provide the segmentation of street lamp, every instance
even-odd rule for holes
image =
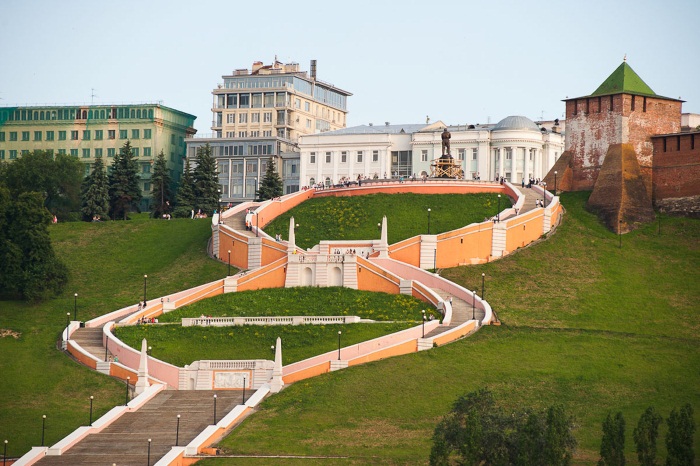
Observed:
[[[542,202],[543,207],[546,207],[546,183],[544,182],[542,182],[543,194],[543,204]]]
[[[76,293],[74,293],[74,319],[72,320],[77,320],[77,300],[78,294]]]
[[[243,380],[243,395],[242,404],[245,405],[245,399],[246,383],[246,379],[244,375]]]
[[[145,308],[147,304],[146,294],[147,286],[147,276],[148,275],[144,274],[144,292],[143,307]]]
[[[3,466],[6,466],[7,448],[8,440],[4,440],[4,445],[3,462]]]
[[[557,172],[555,169],[554,174],[554,194],[556,197],[557,193]]]
[[[41,446],[44,446],[45,434],[45,429],[46,415],[42,415],[42,431],[41,442]]]
[[[429,208],[427,209],[428,215],[428,229],[427,234],[430,234],[430,224],[431,208]]]
[[[129,397],[129,386],[130,378],[128,375],[126,379],[125,390],[125,406],[128,405]]]
[[[498,194],[498,203],[497,218],[497,222],[501,223],[500,222],[500,200],[501,196],[502,195]]]
[[[215,394],[213,395],[214,407],[214,425],[216,425],[217,421],[216,411],[217,399],[217,395]]]
[[[231,251],[229,248],[228,253],[228,275],[226,276],[230,276],[231,274]]]
[[[426,311],[424,310],[422,310],[422,338],[425,338],[425,327],[426,315]]]
[[[152,348],[151,346],[148,346],[147,353],[148,356],[151,356]]]
[[[485,281],[485,273],[482,273],[482,292],[481,297],[483,301],[484,297],[484,295],[485,287],[484,289]]]
[[[473,293],[472,297],[472,301],[473,307],[472,305],[473,311],[473,319],[471,320],[475,320],[475,308],[476,296],[477,290],[474,290]]]
[[[338,360],[341,360],[341,331],[338,331]]]
[[[179,428],[181,415],[179,413],[177,416],[176,439],[176,445],[174,446],[178,446],[179,444]]]
[[[148,441],[148,449],[147,462],[147,466],[150,466],[150,457],[151,445],[152,439],[149,438]]]
[[[255,215],[256,213],[256,237],[260,236],[259,235],[259,228],[260,230],[259,223],[259,214],[256,210]]]
[[[66,343],[69,339],[69,334],[70,318],[70,314],[68,311],[67,316],[66,334],[66,339],[65,337]]]
[[[93,401],[94,397],[92,396],[90,396],[90,411],[89,422],[89,426],[92,426],[93,405]]]

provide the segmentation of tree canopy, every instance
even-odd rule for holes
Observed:
[[[109,189],[111,213],[111,218],[116,219],[120,218],[126,220],[130,210],[136,208],[142,197],[139,184],[138,167],[136,159],[135,160],[130,142],[128,140],[115,156],[112,166],[112,171],[109,177],[110,188]]]
[[[185,160],[185,166],[183,175],[181,178],[179,187],[177,192],[176,205],[173,216],[182,218],[191,216],[191,214],[195,207],[195,195],[193,187],[193,181],[192,174],[189,163],[189,160]]]
[[[173,202],[171,184],[172,182],[163,151],[162,150],[155,160],[153,173],[151,178],[152,188],[152,217],[159,218],[163,215],[170,212]]]
[[[283,182],[280,176],[276,170],[274,159],[270,157],[267,164],[266,171],[259,188],[257,195],[258,199],[262,201],[282,196],[283,192]]]
[[[96,219],[101,220],[107,220],[110,208],[109,187],[109,182],[105,170],[102,158],[97,158],[93,167],[93,171],[83,180],[82,187],[82,213],[83,219],[88,221]]]
[[[218,208],[220,194],[219,187],[216,161],[212,155],[212,151],[211,147],[208,143],[203,147],[197,148],[196,159],[196,165],[193,172],[193,176],[195,200],[195,207],[208,215],[212,214],[214,210]]]

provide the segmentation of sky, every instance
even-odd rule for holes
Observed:
[[[212,90],[237,68],[250,68],[255,60],[270,65],[276,56],[282,62],[296,62],[307,72],[312,58],[318,61],[318,78],[354,94],[348,98],[348,126],[375,123],[406,124],[440,120],[449,125],[495,123],[510,115],[524,115],[533,120],[563,118],[565,98],[589,95],[627,58],[627,62],[658,95],[684,99],[683,112],[700,113],[700,34],[697,24],[700,12],[700,0],[569,1],[465,0],[458,1],[362,0],[347,2],[234,1],[128,0],[0,0],[0,106],[37,105],[159,103],[195,115],[198,133],[211,133]]]

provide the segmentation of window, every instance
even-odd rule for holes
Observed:
[[[310,112],[310,103],[308,102],[304,102],[304,108],[306,112]]]
[[[427,162],[428,158],[428,151],[426,150],[422,150],[421,153],[421,161],[423,162]]]
[[[70,149],[70,155],[73,157],[78,157],[78,149]]]
[[[42,132],[40,131],[34,131],[34,141],[42,141]]]
[[[512,150],[510,149],[506,149],[506,160],[511,160],[512,158]]]
[[[250,133],[250,137],[256,138],[259,137],[259,131],[251,131]]]
[[[144,182],[144,191],[149,192],[151,191],[151,183],[149,182]]]
[[[260,121],[260,113],[256,112],[251,114],[251,123],[259,123]]]
[[[263,131],[263,137],[272,137],[272,131],[270,130],[266,130],[268,131]]]
[[[295,98],[294,103],[294,107],[298,109],[302,108],[301,107],[301,100],[299,98]]]
[[[257,160],[249,160],[247,161],[246,162],[246,172],[249,174],[253,174],[257,173]]]
[[[132,150],[133,157],[135,158],[139,157],[139,148],[133,147]]]
[[[143,152],[144,157],[151,157],[152,153],[152,151],[151,147],[145,147],[144,150],[144,154]]]
[[[108,148],[107,151],[107,157],[114,157],[116,152],[116,149],[114,148]]]
[[[378,152],[378,150],[374,150],[372,154],[372,161],[374,162],[378,162],[379,157]]]
[[[175,145],[176,144],[175,135],[176,134],[171,134],[170,137],[170,143],[171,145]]]
[[[132,129],[132,139],[139,139],[140,137],[140,130],[138,129]]]
[[[315,152],[311,152],[310,154],[309,163],[311,164],[315,164],[316,162],[316,154]]]
[[[238,137],[243,138],[247,137],[247,131],[239,131],[238,136]]]
[[[472,150],[472,160],[477,160],[478,158],[478,150],[479,149],[475,148],[473,149]]]
[[[152,135],[152,130],[150,129],[144,129],[144,139],[151,139]]]
[[[325,155],[325,159],[326,163],[331,163],[331,152],[326,152]]]
[[[4,160],[5,158],[5,150],[0,150],[0,160]]]
[[[461,148],[463,149],[458,149],[458,160],[460,160],[460,161],[465,159],[465,149]]]
[[[311,129],[311,121],[310,119],[306,119],[306,127],[307,129]]]
[[[341,154],[341,163],[346,163],[347,161],[347,151],[342,151]]]
[[[66,140],[67,135],[66,131],[59,131],[58,134],[58,139],[61,140]]]
[[[116,137],[116,131],[114,130],[108,130],[108,139],[114,140]]]
[[[17,141],[17,132],[10,132],[10,141]]]
[[[22,141],[29,141],[30,136],[30,132],[28,131],[23,131],[22,134]],[[77,131],[75,131],[76,135],[76,138],[74,139],[77,139]]]
[[[82,149],[82,157],[85,158],[89,158],[90,156],[90,150],[89,148],[86,148]]]
[[[58,149],[58,154],[62,155],[66,155],[66,149]]]
[[[119,138],[122,139],[127,139],[127,130],[119,130]]]
[[[143,163],[142,166],[142,173],[146,174],[151,173],[151,164],[149,163]]]
[[[263,122],[266,123],[271,123],[272,121],[272,112],[264,112],[263,115]]]
[[[95,130],[95,140],[102,140],[103,138],[103,130]]]
[[[235,122],[235,113],[230,113],[226,115],[227,117],[227,124],[234,124]]]
[[[239,113],[239,124],[242,124],[247,123],[248,119],[247,121],[248,114],[246,113]]]
[[[89,130],[83,130],[83,140],[90,140],[91,138],[91,131]]]
[[[16,159],[17,157],[17,150],[10,150],[9,153],[9,159]]]
[[[0,132],[0,142],[5,142],[5,134],[4,132]]]
[[[362,163],[363,161],[363,151],[357,151],[357,163]]]

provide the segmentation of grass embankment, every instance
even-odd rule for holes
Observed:
[[[551,238],[491,264],[445,270],[443,275],[469,288],[480,288],[482,271],[487,276],[486,297],[505,324],[499,327],[485,327],[472,337],[433,350],[359,366],[297,383],[265,401],[260,409],[220,444],[233,453],[245,455],[314,455],[347,456],[351,459],[324,460],[323,464],[427,464],[433,428],[459,395],[484,387],[491,389],[499,401],[512,408],[539,408],[560,402],[576,419],[579,447],[574,461],[578,464],[597,463],[602,421],[608,412],[622,411],[627,421],[627,461],[636,464],[632,431],[644,409],[652,404],[666,418],[672,408],[689,402],[695,406],[696,423],[700,422],[700,320],[696,304],[700,299],[700,221],[663,217],[659,236],[656,223],[622,236],[622,248],[618,249],[618,237],[601,226],[595,216],[583,210],[588,193],[566,194],[561,198],[567,210],[563,223]],[[206,465],[256,464],[249,459],[220,459],[202,462]],[[660,457],[665,458],[665,423],[658,444]],[[297,460],[275,460],[276,464],[296,464]],[[700,442],[700,432],[695,434],[696,449]]]
[[[384,322],[369,324],[278,326],[192,327],[143,325],[119,328],[115,334],[130,347],[140,348],[142,338],[147,338],[153,356],[181,367],[198,360],[241,359],[272,359],[274,354],[271,349],[279,336],[282,340],[283,365],[338,349],[338,331],[342,331],[340,344],[344,347],[416,326],[421,321],[423,309],[439,318],[439,313],[434,309],[426,308],[426,303],[409,296],[367,292],[338,287],[326,288],[299,287],[297,288],[258,290],[222,295],[198,302],[163,315],[158,322],[180,322],[183,317],[197,317],[204,315],[215,317],[248,316],[331,316],[352,315]]]
[[[52,445],[79,426],[89,422],[89,396],[94,396],[93,420],[124,400],[123,384],[76,363],[55,348],[66,323],[66,313],[70,311],[73,320],[74,293],[78,293],[78,319],[84,321],[136,302],[143,297],[143,275],[148,273],[147,296],[153,297],[178,291],[225,276],[227,266],[210,260],[206,254],[206,245],[211,233],[210,222],[189,220],[155,221],[142,214],[127,222],[81,223],[63,223],[51,226],[50,231],[56,254],[69,266],[70,282],[62,296],[39,304],[10,301],[0,301],[0,328],[14,333],[0,338],[0,441],[8,440],[8,456],[21,456],[32,447],[41,444],[42,413],[46,415],[45,445]]]
[[[292,215],[299,226],[295,233],[296,244],[303,248],[311,248],[322,240],[363,240],[378,239],[381,234],[377,224],[381,223],[383,216],[387,216],[388,228],[388,240],[390,244],[418,235],[428,233],[428,208],[430,208],[430,234],[436,234],[453,230],[495,215],[498,209],[498,198],[496,194],[474,194],[470,195],[454,194],[428,195],[406,193],[392,195],[384,194],[350,197],[331,197],[310,199],[278,217],[264,228],[265,232],[273,236],[280,233],[283,239],[288,239],[289,220]],[[510,199],[503,195],[500,202],[501,210],[511,206]]]

